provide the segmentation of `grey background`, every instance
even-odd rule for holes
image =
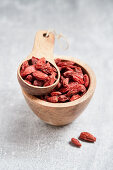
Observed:
[[[113,0],[108,0],[60,0],[55,1],[53,0],[33,0],[0,0],[0,170],[71,170],[113,170],[113,90]],[[61,32],[68,38],[70,46],[69,50],[65,51],[60,49],[56,42],[55,54],[73,56],[78,58],[90,65],[96,74],[97,82],[96,90],[93,98],[87,108],[80,117],[71,124],[63,127],[54,127],[46,124],[37,118],[28,107],[22,95],[16,76],[17,68],[19,64],[30,52],[32,48],[35,34],[38,29],[49,29],[54,28],[59,33]],[[97,137],[97,142],[93,144],[82,142],[82,147],[79,149],[68,144],[72,136],[73,137],[78,137],[81,131],[89,131]]]

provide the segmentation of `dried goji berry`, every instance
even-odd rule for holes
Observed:
[[[53,96],[51,97],[47,97],[47,101],[49,102],[56,103],[58,102],[58,96]]]
[[[31,61],[32,59],[32,63],[33,65],[36,64],[39,59],[33,56],[32,57]]]
[[[73,138],[72,137],[71,141],[75,146],[79,147],[83,146],[81,144],[77,139]]]
[[[30,83],[33,79],[32,75],[28,75],[26,78],[26,80],[30,81]]]
[[[65,93],[70,90],[69,89],[68,87],[62,87],[59,91],[62,93]]]
[[[88,87],[89,85],[89,78],[87,74],[84,74],[84,81],[85,87]]]
[[[43,84],[43,81],[34,80],[33,85],[36,86],[43,86],[44,82]]]
[[[63,61],[65,62],[59,61],[57,64],[57,65],[63,67],[61,66],[65,66],[74,65],[74,62],[72,61]]]
[[[91,134],[87,132],[82,132],[79,137],[79,139],[80,139],[90,142],[95,142],[96,141],[96,137],[95,137]]]
[[[56,73],[55,72],[51,72],[53,73],[49,76],[50,80],[50,85],[52,85],[56,80]]]
[[[68,97],[73,96],[71,95],[77,94],[78,90],[76,89],[70,89],[66,95]]]
[[[74,72],[69,70],[69,71],[64,72],[63,75],[65,77],[70,77],[68,78],[72,77]]]
[[[22,65],[21,70],[23,71],[29,66],[28,61],[24,61]]]
[[[35,66],[33,65],[29,66],[24,70],[25,71],[21,73],[22,78],[23,77],[27,76],[27,75],[32,73],[36,71]]]
[[[55,59],[55,63],[58,64],[61,60],[62,59],[59,58]]]
[[[74,72],[75,71],[68,66],[63,66],[59,68],[61,68],[61,71],[65,70],[66,71],[70,71]]]
[[[64,95],[60,95],[58,98],[58,101],[60,102],[64,102],[70,99]]]
[[[61,85],[61,83],[59,82],[56,87],[58,89],[60,89]]]
[[[81,97],[81,96],[77,94],[78,95],[73,95],[70,99],[70,101],[72,101],[76,100]]]
[[[75,71],[79,73],[82,73],[82,69],[79,67],[75,66]]]
[[[49,80],[49,76],[46,74],[40,71],[35,71],[34,73],[33,71],[33,76],[38,80]]]
[[[82,93],[86,92],[86,89],[84,85],[80,84],[78,84],[77,87],[78,92],[82,92]]]
[[[63,94],[61,92],[57,91],[53,91],[52,93],[51,91],[51,96],[57,96]]]
[[[64,87],[68,87],[69,79],[70,78],[66,78],[62,80],[62,83]]]
[[[77,74],[73,74],[72,77],[74,81],[80,83],[80,84],[84,84],[84,83],[83,79],[77,76]]]
[[[78,86],[78,82],[70,82],[67,87],[70,89],[76,89]]]

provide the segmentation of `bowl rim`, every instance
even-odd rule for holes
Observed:
[[[22,91],[24,95],[25,96],[31,100],[33,101],[31,102],[37,103],[44,106],[49,107],[58,108],[69,107],[77,105],[84,102],[86,100],[92,96],[95,90],[96,86],[96,77],[92,69],[86,64],[77,58],[69,56],[67,56],[55,55],[54,57],[55,59],[58,58],[65,60],[68,60],[73,61],[77,64],[81,66],[86,70],[88,74],[90,79],[90,83],[89,87],[87,91],[83,96],[78,99],[71,102],[61,103],[53,103],[45,101],[40,99],[35,96],[31,95],[24,91],[26,90],[22,89]]]

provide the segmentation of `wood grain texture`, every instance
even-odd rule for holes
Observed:
[[[41,119],[47,123],[52,125],[59,126],[65,125],[70,123],[78,117],[83,111],[86,107],[90,101],[92,97],[96,87],[96,78],[94,73],[90,67],[79,60],[72,57],[60,56],[57,57],[65,60],[69,60],[73,61],[77,64],[81,66],[87,73],[88,74],[90,79],[90,83],[88,91],[80,98],[74,101],[65,103],[52,103],[41,100],[33,96],[26,93],[24,89],[22,89],[23,94],[29,106],[36,115]]]
[[[38,31],[36,34],[34,42],[34,44],[31,54],[23,61],[22,62],[19,66],[17,72],[17,78],[21,87],[28,93],[32,95],[40,95],[48,93],[52,91],[52,89],[54,89],[57,85],[59,81],[60,77],[60,72],[55,62],[54,63],[53,52],[55,38],[53,34],[51,33],[49,33],[49,37],[45,37],[44,35],[48,32],[46,31]],[[34,56],[40,58],[45,57],[47,61],[48,61],[57,69],[58,77],[54,84],[53,84],[49,86],[44,87],[34,86],[29,84],[23,80],[20,74],[20,71],[22,63],[26,60],[28,60],[32,58],[32,56]]]

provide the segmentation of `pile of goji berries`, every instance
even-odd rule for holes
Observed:
[[[91,134],[88,132],[81,132],[80,136],[79,137],[80,140],[94,143],[96,141],[96,137],[95,137]],[[71,141],[75,146],[80,147],[82,146],[78,139],[74,138],[72,138]]]
[[[79,98],[85,94],[89,86],[89,78],[87,74],[83,71],[81,67],[76,64],[76,63],[72,61],[64,60],[57,58],[55,61],[60,71],[61,77],[60,76],[60,81],[54,90],[50,93],[46,95],[41,96],[37,96],[41,99],[50,102],[54,103],[61,102],[66,102],[73,101]],[[30,60],[23,62],[20,72],[21,77],[28,83],[31,85],[45,87],[43,86],[48,86],[53,84],[57,79],[57,71],[55,67],[45,60],[45,58],[37,59],[39,58],[32,57]]]
[[[76,64],[76,63],[72,61],[64,60],[57,58],[55,61],[60,71],[61,77],[60,76],[60,81],[56,87],[52,92],[48,94],[43,96],[39,96],[40,99],[50,102],[55,103],[61,102],[59,103],[73,101],[79,98],[85,94],[88,89],[89,85],[89,76],[83,71],[81,67]]]
[[[21,67],[20,74],[21,76],[28,84],[36,86],[42,86],[40,87],[52,85],[56,80],[57,78],[57,71],[55,67],[45,60],[45,58],[38,59],[38,58],[33,57],[29,60],[24,62],[23,63]]]

